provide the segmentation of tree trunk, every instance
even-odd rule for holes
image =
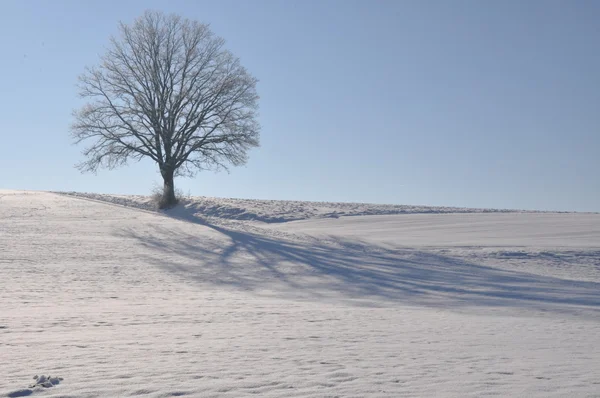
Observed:
[[[162,209],[166,209],[174,207],[177,203],[177,199],[175,195],[174,184],[174,171],[162,171],[161,173],[163,177],[164,183],[163,193],[162,198],[158,206]]]

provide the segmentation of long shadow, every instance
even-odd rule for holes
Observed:
[[[437,307],[491,306],[532,308],[569,313],[576,313],[582,310],[600,311],[600,283],[574,281],[482,266],[465,260],[427,251],[408,249],[391,250],[354,240],[320,241],[300,242],[252,232],[247,232],[212,224],[181,210],[171,213],[176,218],[208,227],[219,233],[219,239],[207,240],[204,236],[178,232],[161,228],[141,234],[133,230],[124,231],[125,236],[137,239],[150,250],[147,260],[167,271],[198,283],[228,285],[247,290],[271,289],[285,295],[296,295],[311,298],[329,298],[370,301],[374,303],[390,302]]]

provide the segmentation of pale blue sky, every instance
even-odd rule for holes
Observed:
[[[153,164],[144,162],[121,169],[82,175],[72,166],[81,159],[80,148],[71,145],[68,128],[72,109],[81,104],[74,84],[86,65],[96,64],[119,20],[129,23],[146,9],[174,12],[209,24],[258,79],[262,147],[251,152],[249,164],[228,174],[206,172],[191,180],[178,179],[177,187],[196,195],[250,198],[314,200],[589,211],[600,210],[600,1],[449,1],[303,1],[45,1],[3,0],[0,4],[0,113],[3,154],[0,158],[0,188],[146,194],[161,180]]]

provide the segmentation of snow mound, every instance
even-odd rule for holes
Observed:
[[[180,215],[183,210],[186,215],[196,218],[214,218],[227,220],[250,221],[256,221],[266,223],[281,223],[301,220],[335,218],[350,216],[396,215],[403,214],[439,214],[462,213],[523,213],[527,211],[499,209],[486,209],[408,205],[393,205],[358,203],[322,202],[243,199],[204,197],[190,197],[182,200],[177,210]],[[58,192],[58,193],[75,197],[100,201],[151,211],[156,211],[156,207],[152,200],[149,196],[132,195],[118,195],[72,192]]]

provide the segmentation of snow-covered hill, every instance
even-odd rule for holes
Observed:
[[[83,397],[149,396],[232,397],[254,396],[277,397],[403,397],[555,396],[590,397],[600,392],[600,214],[519,213],[344,204],[254,201],[195,198],[168,212],[153,212],[148,198],[101,195],[62,195],[40,192],[0,191],[0,396]],[[62,381],[44,389],[32,376],[50,374]]]
[[[181,207],[186,209],[189,214],[206,217],[234,220],[255,221],[269,223],[276,223],[312,219],[335,218],[349,216],[419,214],[495,213],[523,213],[523,211],[513,210],[482,209],[466,208],[399,205],[390,205],[355,203],[312,202],[300,201],[264,200],[201,197],[183,198]],[[157,207],[149,196],[124,195],[113,195],[92,193],[62,192],[61,194],[107,202],[132,207],[149,210],[153,210]]]

